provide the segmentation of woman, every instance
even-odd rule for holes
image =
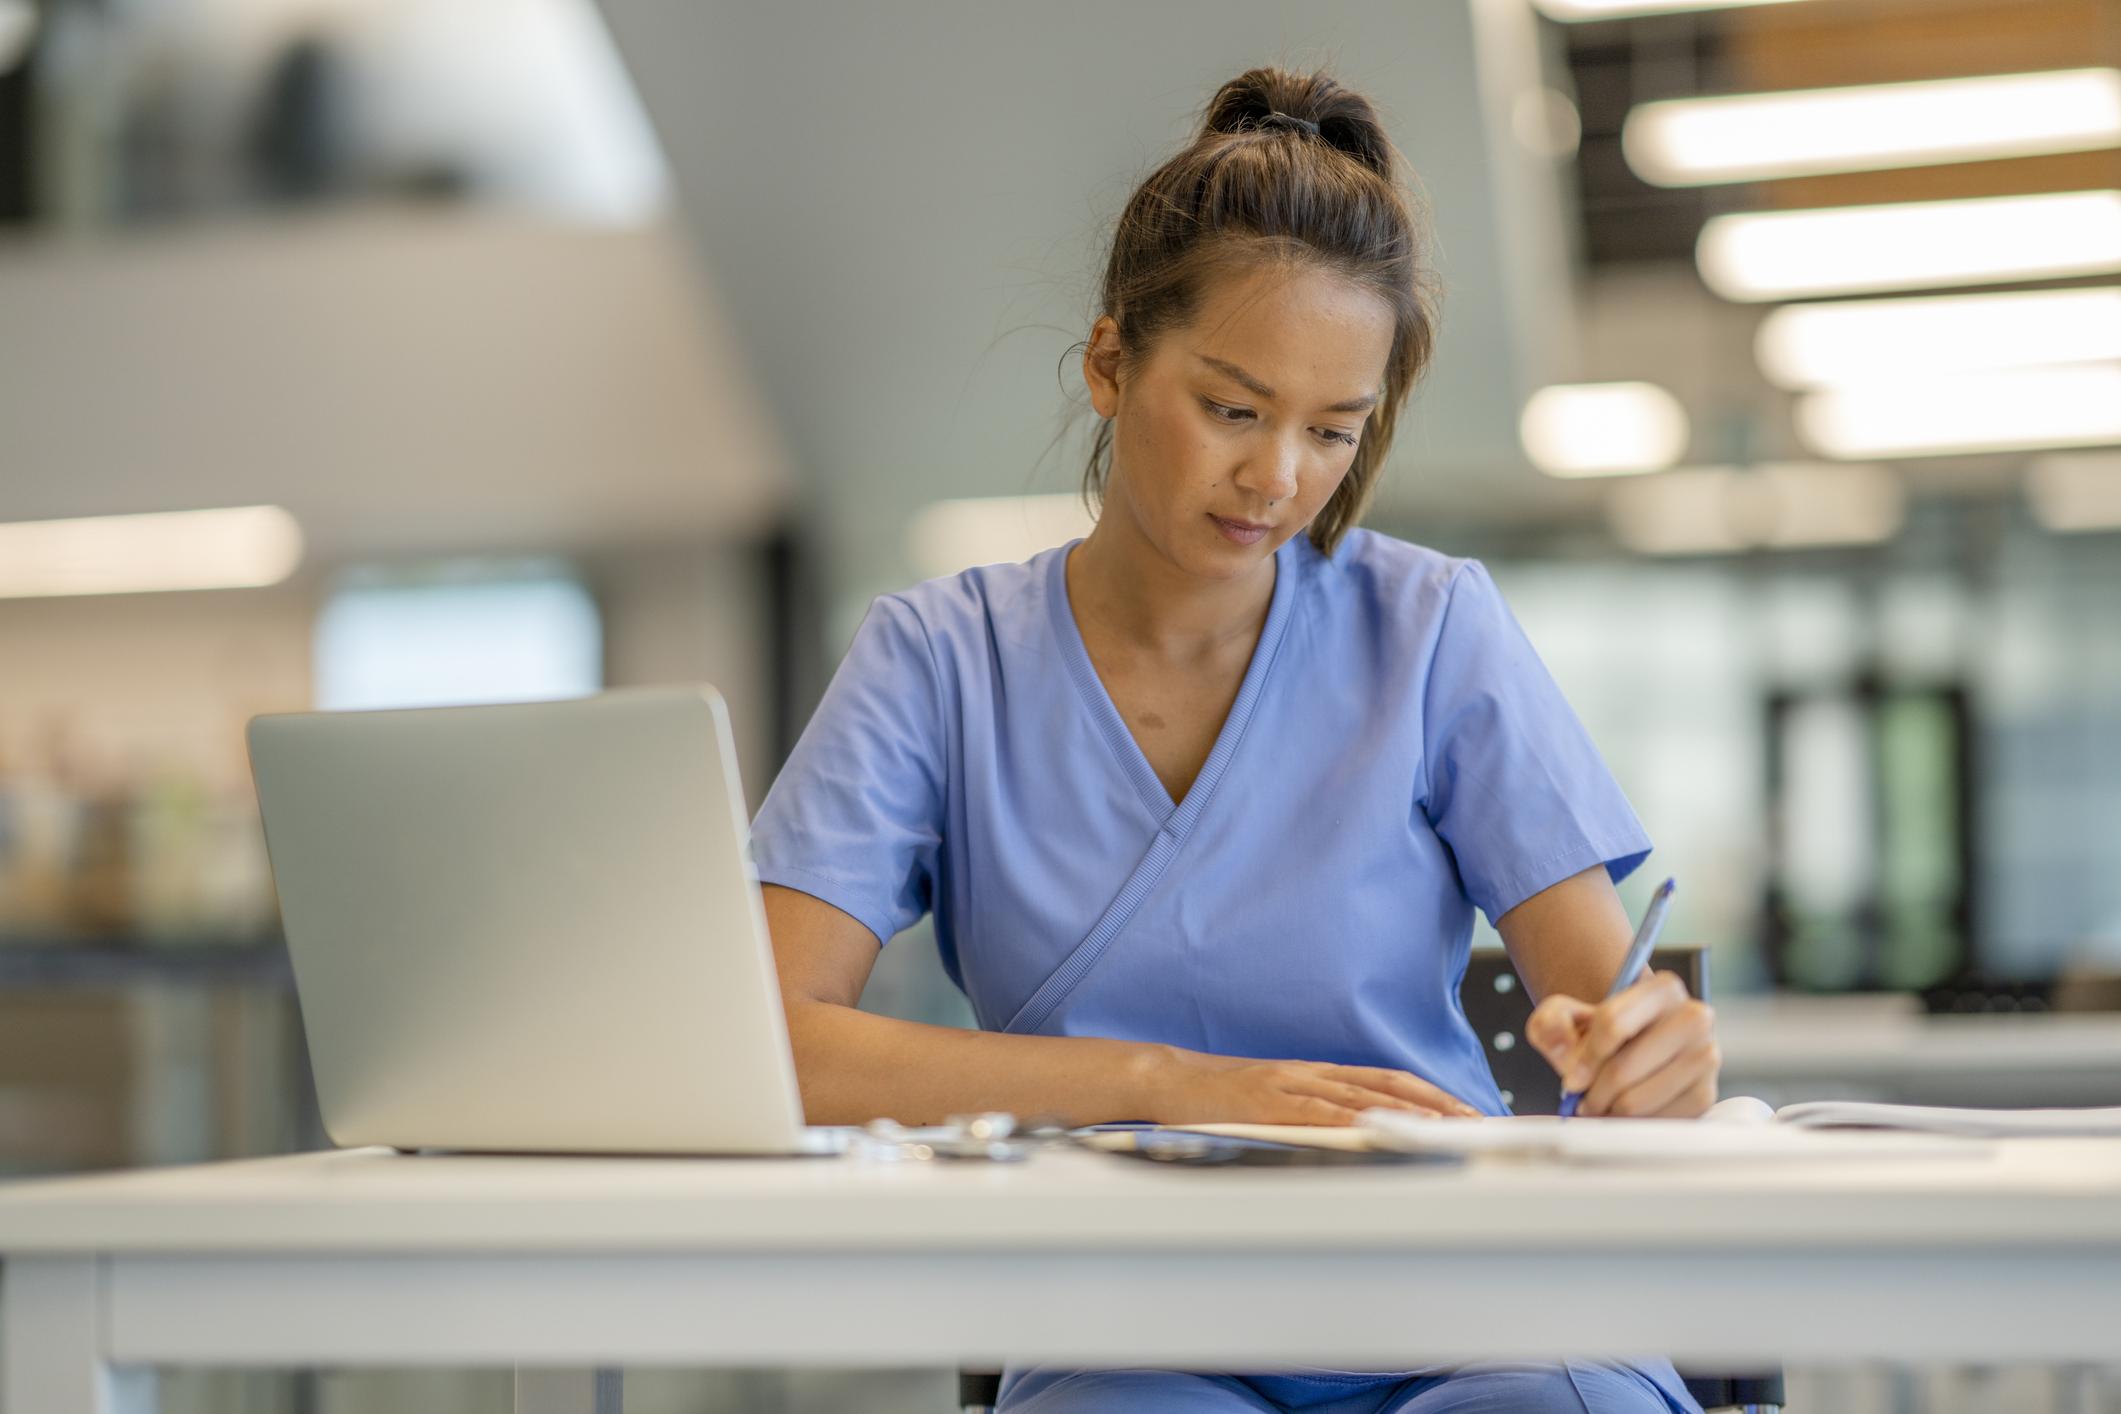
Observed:
[[[1108,1120],[1348,1123],[1371,1105],[1442,1115],[1508,1113],[1457,999],[1476,905],[1494,921],[1538,1006],[1527,1037],[1586,1098],[1581,1113],[1697,1116],[1715,1100],[1718,1059],[1708,1011],[1662,973],[1601,1004],[1632,933],[1612,885],[1646,857],[1650,841],[1480,564],[1355,528],[1434,338],[1421,239],[1373,108],[1329,79],[1262,68],[1222,87],[1192,145],[1148,177],[1120,218],[1082,365],[1099,424],[1086,487],[1101,511],[1090,535],[1016,565],[987,566],[877,599],[755,823],[752,839],[810,1122],[926,1121],[977,1109]],[[1426,1371],[1228,1375],[1011,1369],[1005,1409],[1697,1410],[1667,1362],[1439,1366]],[[945,969],[971,1000],[981,1031],[924,1026],[854,1009],[880,945],[932,909]]]

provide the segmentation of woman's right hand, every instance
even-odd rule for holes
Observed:
[[[1206,1054],[1172,1048],[1157,1067],[1151,1090],[1152,1111],[1143,1118],[1162,1124],[1241,1122],[1274,1124],[1353,1125],[1364,1108],[1383,1107],[1431,1116],[1474,1117],[1482,1112],[1416,1075],[1396,1069],[1289,1060],[1263,1060]]]

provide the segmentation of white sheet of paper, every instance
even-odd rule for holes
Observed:
[[[1561,1124],[1558,1116],[1529,1115],[1474,1119],[1451,1117],[1431,1120],[1405,1116],[1403,1112],[1375,1111],[1374,1113],[1400,1113],[1407,1122],[1418,1127],[1415,1132],[1433,1136],[1433,1146],[1454,1153],[1551,1150],[1556,1145],[1555,1127]],[[1337,1149],[1400,1148],[1405,1146],[1396,1142],[1381,1142],[1380,1130],[1366,1123],[1354,1126],[1273,1125],[1227,1121],[1163,1127],[1213,1135]],[[1721,1101],[1701,1118],[1721,1123],[1765,1123],[1774,1112],[1761,1100],[1741,1095]]]
[[[1994,1109],[1942,1107],[1841,1101],[1816,1101],[1787,1105],[1773,1114],[1778,1124],[1813,1130],[1867,1126],[1893,1130],[1995,1137],[2024,1136],[2121,1136],[2121,1107]]]
[[[1520,1116],[1446,1120],[1418,1117],[1383,1108],[1363,1111],[1363,1126],[1380,1147],[1462,1154],[1528,1153],[1581,1163],[1650,1163],[1804,1161],[1942,1156],[1977,1157],[1993,1152],[1993,1145],[1979,1139],[1933,1134],[1811,1130],[1768,1122],[1773,1112],[1755,1097],[1737,1096],[1721,1102],[1698,1120]]]

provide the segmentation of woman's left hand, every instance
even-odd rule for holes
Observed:
[[[1721,1053],[1715,1039],[1713,1008],[1691,997],[1678,973],[1660,971],[1649,973],[1617,995],[1595,1004],[1557,993],[1538,1003],[1526,1027],[1526,1038],[1560,1074],[1564,1090],[1580,1091],[1579,1116],[1699,1117],[1716,1102]]]

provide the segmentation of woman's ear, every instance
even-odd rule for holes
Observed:
[[[1118,400],[1118,368],[1121,345],[1117,323],[1110,315],[1100,316],[1093,326],[1084,354],[1084,375],[1093,406],[1100,417],[1109,418],[1116,416]]]

